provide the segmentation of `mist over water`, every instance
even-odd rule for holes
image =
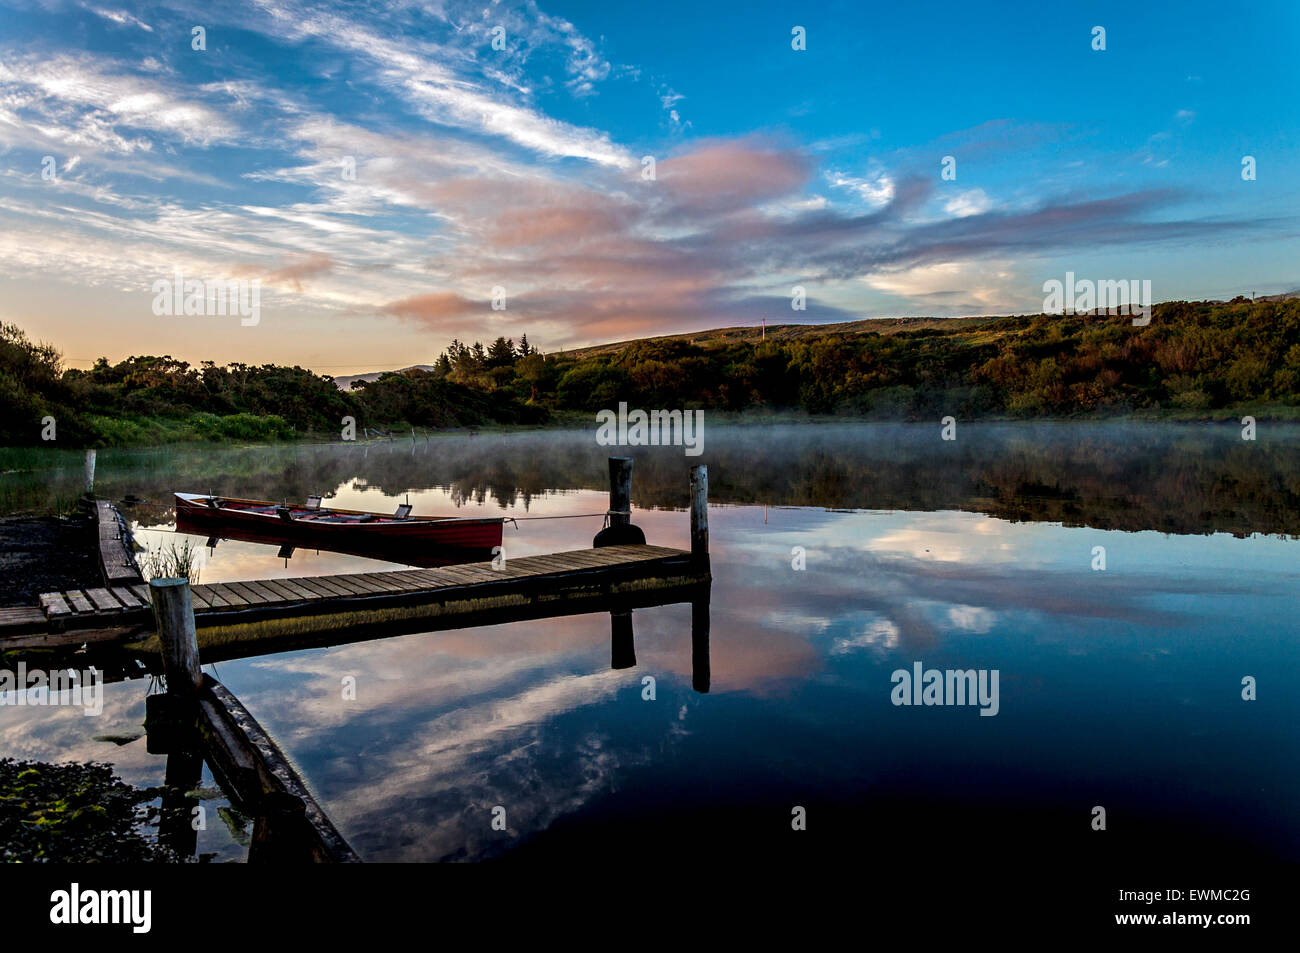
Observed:
[[[956,440],[945,441],[937,424],[824,423],[767,426],[707,424],[702,456],[687,458],[680,447],[600,447],[595,440],[596,429],[469,436],[450,434],[367,443],[100,451],[96,489],[101,496],[119,499],[129,494],[169,507],[172,492],[182,489],[243,497],[296,500],[318,491],[339,503],[369,497],[378,509],[407,492],[439,489],[453,508],[479,504],[495,510],[533,506],[535,498],[576,490],[607,489],[606,457],[613,452],[635,458],[634,503],[641,508],[684,507],[689,500],[683,474],[693,462],[709,464],[712,503],[875,509],[963,509],[1013,519],[1162,532],[1300,535],[1300,425],[1266,424],[1255,441],[1244,441],[1238,424],[1105,423],[958,423]],[[0,479],[2,512],[43,512],[81,492],[80,453],[8,451],[17,456]]]

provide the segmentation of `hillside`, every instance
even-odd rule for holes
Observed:
[[[190,364],[169,357],[139,356],[111,365],[101,358],[90,371],[64,370],[55,347],[31,343],[18,327],[0,325],[0,403],[11,411],[0,419],[0,445],[41,444],[42,420],[55,417],[60,445],[106,445],[201,439],[290,439],[308,434],[338,436],[343,418],[354,417],[358,431],[547,423],[558,413],[585,417],[625,401],[629,407],[842,416],[892,420],[998,417],[1025,418],[1134,415],[1221,419],[1236,413],[1300,419],[1300,297],[1280,300],[1160,303],[1147,326],[1137,327],[1124,315],[1041,315],[952,319],[916,318],[760,328],[733,327],[617,343],[548,355],[500,337],[488,345],[454,342],[431,366],[333,379],[300,367]]]
[[[434,370],[433,365],[415,365],[394,371],[381,371],[352,375],[337,376],[333,378],[336,385],[340,390],[349,391],[353,389],[354,382],[370,383],[377,380],[385,374],[404,374],[409,371],[415,370],[428,372]]]
[[[891,334],[923,330],[953,331],[977,326],[999,320],[995,317],[934,318],[930,317],[908,317],[904,318],[884,318],[817,324],[777,324],[729,327],[586,346],[561,352],[565,356],[581,358],[614,353],[635,345],[684,342],[700,346],[735,343],[760,343],[765,340],[780,341],[804,340],[832,335]]]

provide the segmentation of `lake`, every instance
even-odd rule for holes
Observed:
[[[533,860],[669,851],[778,853],[859,851],[893,864],[1086,865],[1160,857],[1241,862],[1300,859],[1297,608],[1300,585],[1300,430],[1265,423],[1249,442],[1236,424],[960,424],[956,441],[941,440],[939,425],[826,424],[710,427],[700,458],[673,447],[634,448],[633,519],[651,543],[688,548],[688,467],[709,464],[712,582],[709,692],[692,688],[691,606],[671,605],[634,612],[636,666],[612,669],[608,613],[418,634],[216,664],[209,668],[278,740],[345,838],[366,861]],[[180,490],[279,500],[323,493],[335,506],[384,511],[409,498],[417,514],[505,515],[507,557],[588,547],[601,519],[525,519],[605,511],[607,449],[587,430],[334,445],[99,451],[96,494],[124,504],[139,541],[154,549],[176,539],[169,493]],[[108,685],[103,716],[90,720],[71,708],[0,708],[4,756],[109,761],[129,784],[162,784],[164,758],[147,754],[141,733],[147,684],[137,680]],[[387,568],[371,560],[225,540],[201,551],[203,583]],[[0,478],[0,500],[8,511],[39,511],[79,492],[81,456],[52,453]],[[997,705],[898,703],[897,683],[915,667],[996,674]],[[215,860],[242,860],[247,832],[236,818],[200,833],[199,852]],[[213,807],[229,807],[205,774]],[[1243,679],[1254,679],[1256,700],[1243,699]],[[1106,831],[1093,830],[1097,806],[1105,809]],[[808,830],[791,830],[800,807]]]

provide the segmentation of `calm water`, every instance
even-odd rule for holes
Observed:
[[[937,427],[834,426],[715,430],[697,461],[670,447],[635,452],[634,519],[652,543],[687,547],[686,482],[690,463],[709,463],[712,495],[711,689],[692,690],[691,608],[683,604],[635,611],[636,667],[612,670],[607,613],[409,636],[218,664],[215,673],[279,741],[350,844],[368,861],[426,861],[615,852],[791,849],[791,809],[807,809],[809,837],[826,849],[863,849],[914,862],[935,850],[980,866],[1018,857],[1065,864],[1164,856],[1300,860],[1297,610],[1300,582],[1300,447],[1295,430],[1262,430],[1256,444],[1241,441],[1236,427],[964,426],[956,445],[940,442]],[[99,454],[99,495],[150,500],[128,510],[149,547],[174,540],[168,493],[181,489],[280,499],[322,490],[339,506],[388,511],[409,494],[416,513],[539,515],[603,512],[606,454],[588,435],[532,435],[382,445]],[[143,739],[119,746],[92,737],[140,732],[145,683],[111,685],[102,719],[65,709],[0,709],[0,742],[11,757],[110,760],[131,784],[161,784],[163,760],[145,753]],[[999,714],[981,718],[976,707],[892,705],[892,671],[924,667],[999,671]],[[202,582],[374,569],[381,564],[340,555],[297,551],[286,565],[273,547],[226,541],[203,553]],[[505,529],[508,556],[587,547],[600,520],[527,520]],[[0,476],[11,509],[34,509],[78,486],[81,460]],[[222,824],[202,834],[199,851],[238,860],[244,849]],[[1107,834],[1089,830],[1094,805],[1107,808]],[[1258,701],[1242,700],[1242,677],[1258,679]],[[492,829],[493,808],[505,808],[508,830]],[[356,700],[343,700],[344,677],[356,678]],[[645,677],[655,678],[655,699],[643,698]]]

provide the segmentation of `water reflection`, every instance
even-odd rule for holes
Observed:
[[[611,668],[632,659],[609,640],[623,624],[602,614],[428,634],[221,666],[225,679],[303,765],[335,822],[364,857],[393,860],[478,859],[500,855],[559,824],[644,823],[671,802],[681,811],[708,812],[722,796],[784,812],[792,796],[854,804],[864,812],[902,795],[924,798],[930,825],[988,801],[1030,806],[1048,827],[1024,829],[1059,846],[1052,831],[1082,787],[1144,817],[1169,809],[1197,836],[1232,835],[1238,851],[1295,855],[1300,844],[1285,793],[1298,779],[1291,689],[1299,684],[1289,611],[1300,588],[1291,541],[1213,536],[1190,548],[1178,538],[1009,523],[971,514],[835,513],[788,509],[771,514],[764,534],[761,508],[723,507],[711,514],[714,576],[706,665],[697,664],[704,633],[687,605],[638,610],[635,618],[635,668]],[[960,709],[895,710],[888,701],[890,671],[918,660],[939,667],[999,668],[1003,708],[997,718],[964,720]],[[1238,696],[1239,673],[1268,670],[1280,693],[1251,709]],[[684,537],[683,513],[638,514],[652,542]],[[1113,563],[1104,574],[1090,570],[1091,546],[1106,544]],[[807,570],[791,569],[790,539],[808,543]],[[359,680],[356,702],[334,701],[347,673]],[[510,832],[490,830],[490,810],[506,806]],[[719,764],[745,778],[743,793],[718,778]],[[643,699],[645,675],[657,678],[656,700]],[[1262,764],[1274,779],[1266,789],[1252,780]]]
[[[1174,427],[1123,431],[965,428],[960,446],[940,445],[936,428],[871,430],[817,427],[783,441],[719,434],[705,445],[716,505],[710,514],[713,580],[709,602],[425,633],[217,664],[216,671],[297,764],[342,834],[366,860],[481,859],[509,855],[553,858],[649,843],[659,850],[781,850],[792,803],[808,807],[811,827],[842,849],[905,857],[962,845],[967,857],[1014,856],[1033,863],[1074,864],[1097,853],[1086,832],[1091,805],[1104,804],[1116,822],[1110,857],[1300,858],[1293,794],[1300,782],[1300,663],[1293,612],[1300,589],[1298,475],[1297,445]],[[275,498],[335,480],[347,507],[378,510],[408,491],[425,512],[481,509],[506,516],[598,512],[606,507],[602,450],[544,436],[479,442],[472,457],[448,443],[436,456],[339,448],[216,452],[207,466],[222,493]],[[890,672],[913,665],[1000,670],[1001,712],[988,719],[967,708],[893,707]],[[666,450],[638,458],[633,484],[635,518],[653,544],[688,546],[687,514],[645,506],[686,504],[685,459]],[[222,543],[204,565],[204,581],[375,568],[357,557],[297,552],[284,571],[274,549]],[[506,532],[509,556],[586,547],[594,529],[583,520],[537,520]],[[84,749],[85,738],[0,714],[0,739]],[[168,469],[117,470],[111,455],[99,464],[120,491],[159,493],[180,482]],[[164,515],[138,521],[160,541],[171,527]],[[1241,700],[1242,676],[1260,678],[1259,700]],[[492,809],[505,807],[508,830],[492,830]],[[1106,549],[1106,570],[1092,568],[1097,546]],[[340,691],[347,676],[356,678],[355,699]]]

